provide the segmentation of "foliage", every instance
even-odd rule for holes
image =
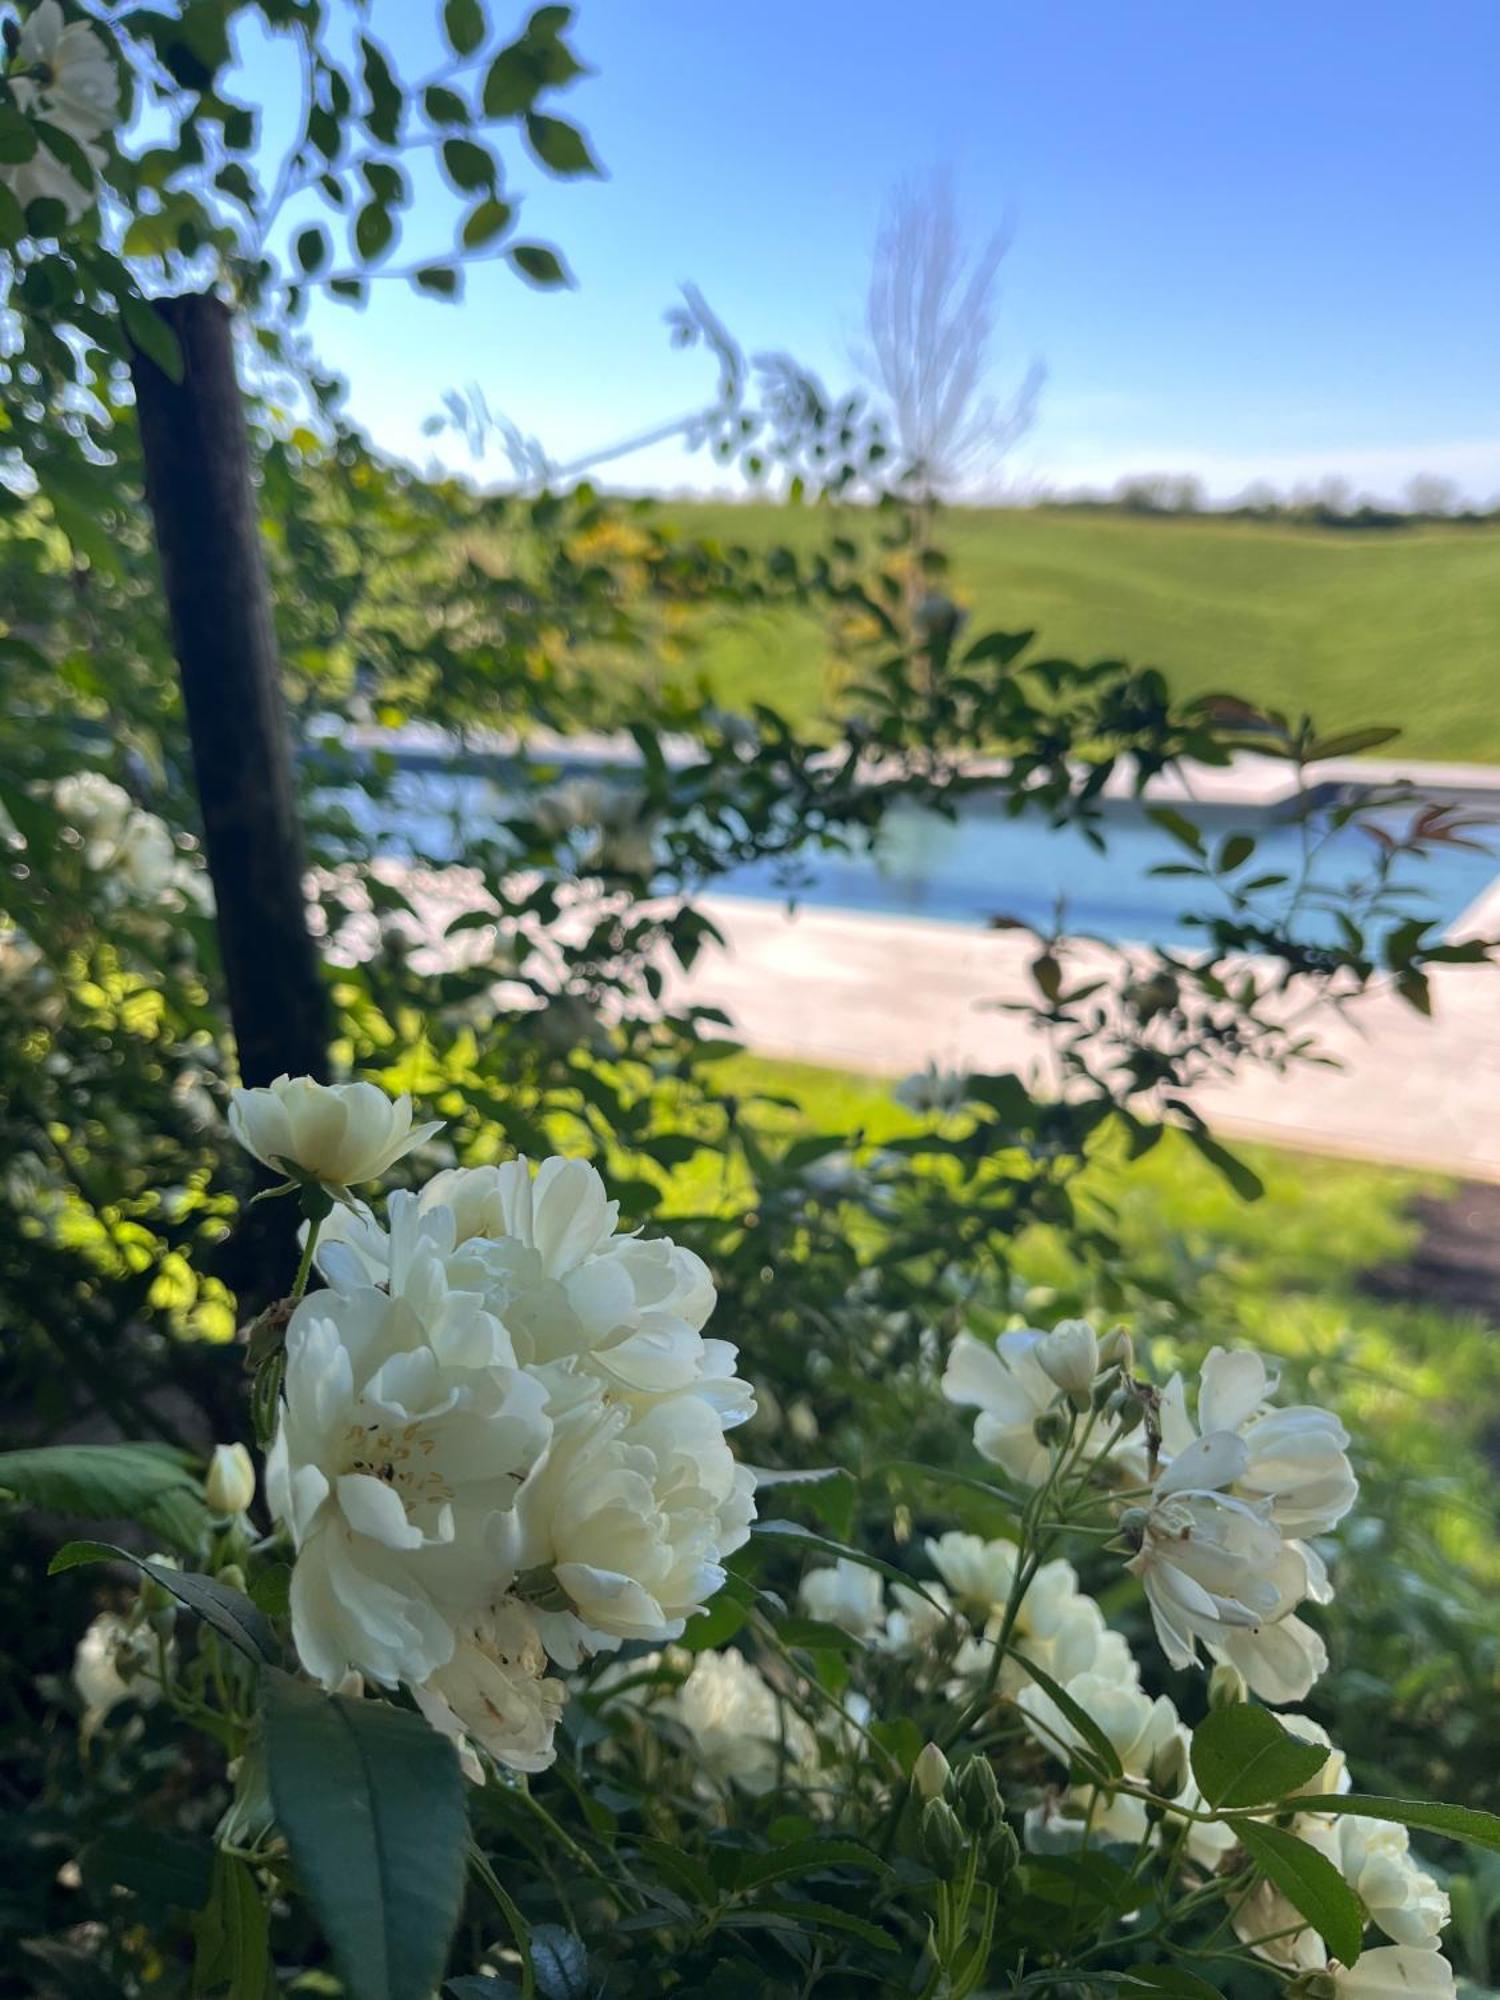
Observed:
[[[855,1118],[788,1124],[776,1080],[737,1068],[732,1023],[670,1002],[666,977],[716,942],[700,893],[741,859],[771,858],[792,886],[807,848],[857,845],[901,804],[954,812],[980,786],[1037,823],[1105,833],[1100,799],[1186,758],[1218,763],[1249,740],[1283,757],[1307,784],[1334,747],[1296,718],[1176,694],[1155,670],[1051,657],[1014,623],[971,630],[943,594],[946,564],[895,488],[878,499],[880,432],[855,400],[830,395],[789,363],[735,379],[703,441],[794,474],[823,503],[778,515],[779,539],[702,532],[587,489],[483,496],[385,464],[340,421],[331,382],[293,338],[308,285],[353,297],[389,274],[452,296],[462,255],[504,255],[548,283],[563,273],[548,247],[516,243],[489,127],[515,125],[550,171],[592,170],[586,140],[540,108],[578,73],[564,8],[545,7],[510,42],[463,0],[442,11],[453,55],[440,78],[399,79],[357,13],[268,1],[138,11],[71,10],[120,40],[133,85],[168,118],[170,137],[126,160],[112,132],[84,135],[100,159],[29,119],[13,66],[1,126],[89,198],[0,205],[18,347],[0,375],[12,475],[0,490],[0,1310],[8,1330],[0,1488],[114,1538],[73,1544],[38,1600],[38,1548],[58,1540],[44,1515],[7,1519],[7,1592],[25,1606],[8,1777],[38,1803],[17,1837],[0,1920],[23,1942],[18,1991],[215,1991],[326,1977],[327,1951],[354,1994],[427,1992],[457,1909],[453,1991],[967,1990],[996,1971],[1054,1988],[1071,1952],[1111,1989],[1175,1990],[1121,1921],[1143,1910],[1190,1953],[1220,1950],[1171,1857],[1015,1850],[1023,1805],[1046,1812],[1057,1778],[1009,1706],[957,1726],[966,1704],[829,1617],[797,1607],[805,1558],[830,1551],[923,1595],[919,1532],[1017,1535],[1031,1556],[1055,1530],[957,1445],[936,1364],[961,1331],[1063,1308],[1128,1317],[1162,1377],[1198,1343],[1199,1314],[1276,1348],[1281,1316],[1254,1290],[1228,1292],[1097,1194],[1100,1175],[1188,1148],[1241,1195],[1257,1176],[1213,1141],[1190,1108],[1199,1077],[1245,1060],[1283,1065],[1315,1052],[1287,1008],[1347,997],[1388,979],[1422,1006],[1427,968],[1455,955],[1397,901],[1422,852],[1463,830],[1442,821],[1356,882],[1320,881],[1347,927],[1333,950],[1307,935],[1309,883],[1254,887],[1243,843],[1205,850],[1192,824],[1169,821],[1201,907],[1207,954],[1112,954],[1102,973],[1072,971],[1069,941],[1038,937],[1036,1019],[1070,1074],[1061,1099],[1016,1074],[953,1079],[949,1102],[864,1141]],[[401,1705],[320,1693],[278,1676],[289,1553],[238,1520],[211,1517],[195,1476],[208,1443],[249,1430],[242,1358],[261,1368],[279,1320],[234,1343],[245,1162],[231,1158],[223,1118],[235,1069],[125,375],[132,342],[171,370],[163,328],[143,301],[160,285],[212,282],[243,312],[268,371],[250,400],[288,692],[341,1069],[411,1093],[448,1122],[423,1163],[471,1167],[526,1152],[583,1152],[605,1165],[628,1224],[673,1215],[761,1392],[755,1449],[787,1476],[712,1605],[657,1659],[633,1650],[578,1685],[562,1754],[536,1782],[495,1776],[469,1803],[471,1882],[460,1906],[456,1767],[446,1746]],[[1370,1513],[1408,1575],[1401,1620],[1449,1620],[1450,1650],[1394,1684],[1399,1726],[1382,1746],[1400,1791],[1462,1794],[1496,1669],[1471,1529],[1457,1581],[1451,1514],[1431,1504],[1441,1454]],[[728,710],[694,682],[718,619],[818,621],[842,663],[829,725],[813,734],[768,705]],[[717,1777],[683,1720],[694,1663],[733,1644],[753,1661],[782,1727],[770,1784]],[[299,133],[283,169],[261,188],[252,113],[220,89],[230,27],[253,15],[289,39],[304,81]],[[1351,1559],[1330,1629],[1342,1657],[1328,1697],[1363,1736],[1394,1685],[1365,1643],[1389,1617],[1383,1579]],[[438,157],[462,211],[459,247],[387,263],[414,156]],[[1242,1843],[1347,1953],[1358,1910],[1277,1826]],[[1001,1764],[1007,1798],[981,1775],[953,1795],[956,1832],[913,1793],[924,1730]],[[400,762],[386,732],[414,723],[439,734],[443,770]],[[92,1604],[110,1620],[75,1689],[57,1673]],[[1055,1531],[1090,1583],[1103,1579],[1098,1516]],[[1061,1689],[1082,1771],[1109,1770],[1097,1723]],[[1489,1836],[1418,1801],[1383,1813],[1437,1832]],[[615,732],[620,754],[582,774],[568,735]],[[723,363],[729,350],[705,312],[678,323]],[[1482,1877],[1473,1878],[1466,1936],[1483,1961]],[[856,486],[872,500],[854,519],[831,503]]]

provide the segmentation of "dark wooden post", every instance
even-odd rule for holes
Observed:
[[[294,799],[290,742],[258,525],[246,418],[237,376],[230,311],[214,296],[194,294],[158,301],[157,309],[173,330],[184,360],[183,380],[175,382],[138,349],[131,358],[146,479],[182,685],[241,1080],[262,1085],[283,1072],[326,1076],[329,1014],[305,910],[303,845]],[[250,1294],[280,1285],[296,1218],[292,1203],[275,1202],[250,1212],[246,1234],[275,1269],[245,1276]]]

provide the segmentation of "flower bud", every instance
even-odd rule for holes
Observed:
[[[1152,1789],[1160,1798],[1176,1799],[1186,1786],[1190,1772],[1188,1746],[1183,1734],[1174,1733],[1160,1746],[1152,1757],[1148,1769],[1148,1781]]]
[[[1248,1688],[1244,1676],[1233,1663],[1225,1661],[1215,1666],[1209,1678],[1208,1701],[1210,1709],[1219,1709],[1244,1703],[1248,1698]]]
[[[227,1517],[237,1516],[248,1509],[255,1496],[256,1480],[252,1457],[242,1443],[216,1445],[211,1457],[204,1485],[205,1499],[211,1513]]]
[[[1118,1367],[1127,1374],[1134,1366],[1134,1350],[1131,1335],[1124,1326],[1114,1326],[1099,1339],[1099,1356],[1101,1368]]]
[[[177,1612],[179,1601],[174,1594],[148,1573],[143,1573],[139,1591],[139,1601],[142,1609],[153,1623],[153,1629],[159,1629],[156,1621],[166,1618],[168,1631]],[[175,1558],[158,1551],[150,1558],[158,1567],[176,1569],[181,1566]]]
[[[1123,1386],[1113,1391],[1107,1400],[1105,1409],[1122,1438],[1137,1429],[1144,1417],[1146,1407],[1133,1389]]]
[[[951,1774],[949,1762],[941,1748],[930,1740],[918,1755],[912,1770],[913,1782],[920,1796],[928,1801],[942,1796],[947,1790]]]
[[[980,1868],[980,1877],[991,1887],[999,1890],[1005,1887],[1020,1860],[1020,1846],[1016,1835],[1010,1826],[1002,1821],[990,1835],[984,1846]]]
[[[976,1754],[966,1760],[957,1774],[954,1789],[956,1803],[968,1830],[976,1836],[984,1836],[1004,1819],[1004,1806],[992,1765],[986,1757]]]
[[[1308,1970],[1297,1975],[1285,1989],[1288,2000],[1338,2000],[1338,1982],[1330,1972],[1318,1970]]]
[[[965,1868],[970,1843],[957,1816],[945,1799],[936,1798],[927,1802],[921,1815],[919,1834],[922,1853],[929,1866],[945,1880],[952,1880]]]
[[[238,1563],[231,1562],[222,1566],[217,1572],[215,1580],[228,1588],[244,1593],[247,1586],[245,1572]]]
[[[1050,1448],[1060,1445],[1068,1434],[1068,1419],[1060,1409],[1049,1409],[1041,1412],[1034,1421],[1033,1431],[1039,1443]]]
[[[1091,1324],[1082,1320],[1067,1320],[1061,1322],[1039,1342],[1034,1352],[1037,1362],[1052,1381],[1067,1394],[1076,1407],[1084,1411],[1089,1408],[1093,1383],[1100,1370],[1099,1344]]]

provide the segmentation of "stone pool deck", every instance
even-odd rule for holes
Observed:
[[[671,996],[722,1006],[749,1047],[769,1055],[878,1075],[901,1076],[933,1060],[946,1065],[1049,1075],[1048,1048],[1022,1017],[996,1010],[993,1003],[1032,995],[1025,969],[1035,941],[960,925],[805,908],[789,916],[780,906],[723,896],[704,899],[704,907],[726,936],[727,951],[707,953]],[[1433,973],[1434,1018],[1426,1021],[1389,992],[1371,993],[1341,1015],[1327,1011],[1308,1022],[1340,1069],[1302,1065],[1284,1078],[1254,1070],[1195,1096],[1205,1117],[1227,1134],[1328,1154],[1428,1168],[1500,1184],[1500,966],[1437,967]],[[1499,884],[1455,925],[1450,935],[1500,935]]]

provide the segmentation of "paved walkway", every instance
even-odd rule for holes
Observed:
[[[725,1007],[745,1043],[763,1053],[878,1075],[900,1076],[930,1061],[989,1070],[1046,1068],[1046,1047],[1023,1018],[985,1004],[1032,995],[1025,969],[1035,941],[958,925],[806,909],[789,916],[780,906],[718,896],[703,905],[729,940],[727,952],[709,952],[672,996]],[[1330,1154],[1427,1167],[1500,1184],[1500,966],[1435,968],[1433,1020],[1426,1020],[1388,993],[1368,995],[1344,1016],[1313,1023],[1341,1070],[1302,1066],[1283,1078],[1256,1068],[1196,1099],[1206,1118],[1225,1133]],[[1454,933],[1500,934],[1500,891],[1467,913]]]

